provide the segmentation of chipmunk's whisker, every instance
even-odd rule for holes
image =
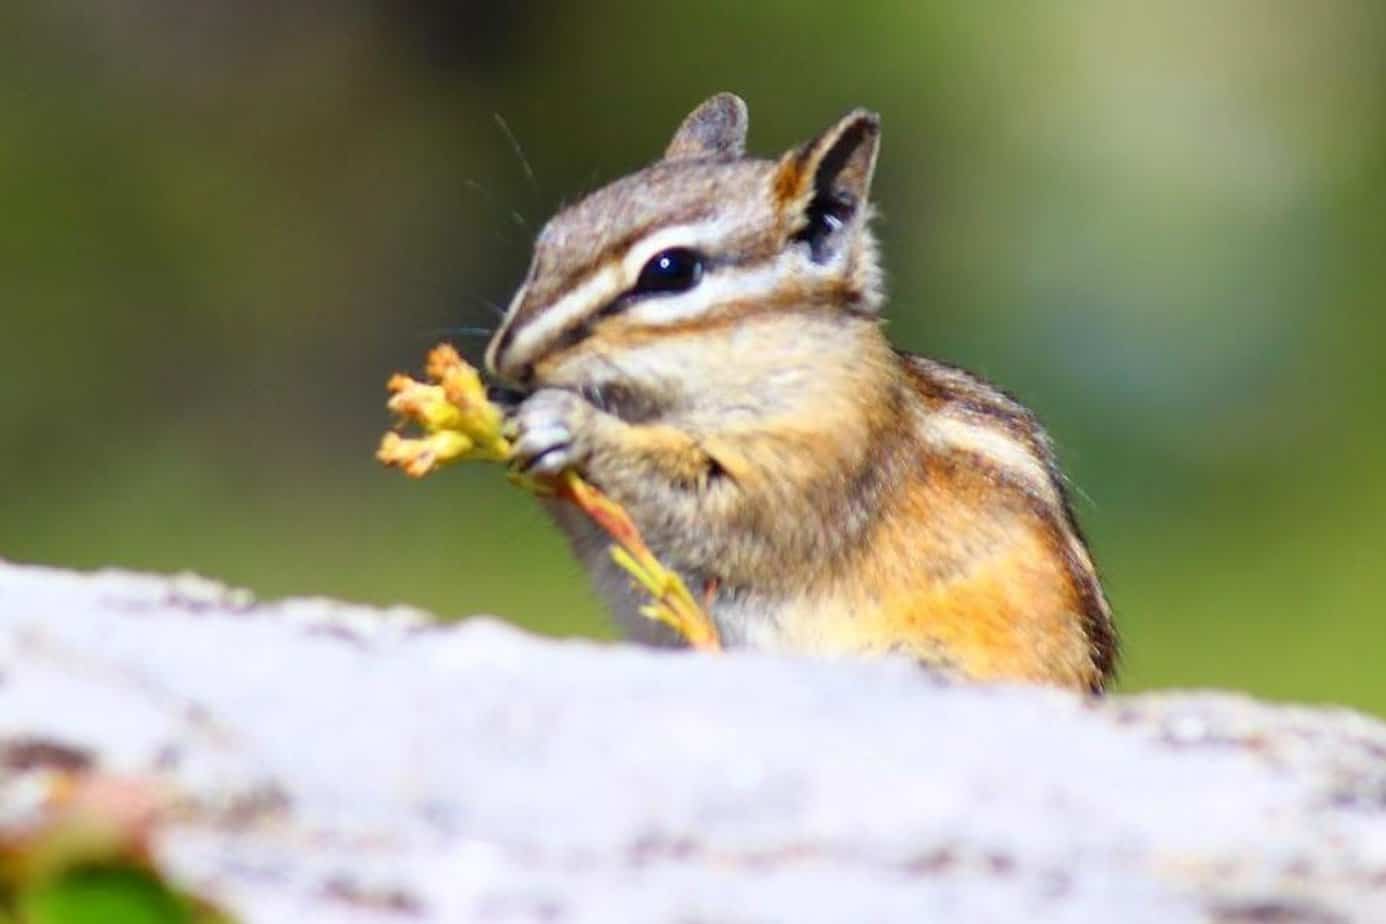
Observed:
[[[516,136],[500,113],[496,112],[493,117],[510,144],[521,164],[534,195],[536,204],[540,204],[543,198],[533,169]]]
[[[460,326],[462,327],[440,327],[421,332],[421,336],[428,337],[450,336],[455,335],[477,337],[492,337],[496,330],[489,328]]]
[[[475,294],[470,294],[469,298],[495,315],[499,320],[503,320],[506,314],[506,310],[495,302],[491,300]]]
[[[503,204],[477,181],[471,178],[464,180],[464,186],[481,197],[492,207],[507,214],[507,215],[516,226],[527,229],[529,225],[528,221],[519,211]],[[515,243],[514,239],[501,233],[498,229],[492,228],[493,234],[504,244],[511,245]]]

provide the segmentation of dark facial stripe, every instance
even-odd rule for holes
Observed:
[[[572,291],[589,277],[610,263],[620,261],[631,247],[649,235],[668,227],[696,222],[708,218],[712,213],[705,207],[700,206],[666,214],[631,231],[600,249],[581,265],[572,268],[558,278],[557,282],[528,292],[526,299],[504,325],[494,352],[498,361],[513,344],[519,330],[568,292]],[[590,333],[590,319],[584,319],[570,329],[559,333],[556,340],[560,349],[568,348]],[[536,252],[524,285],[534,287],[539,278],[540,251]]]
[[[680,322],[665,324],[616,323],[604,330],[612,339],[628,343],[645,341],[657,336],[683,336],[725,328],[757,315],[772,313],[784,314],[799,311],[817,313],[857,314],[844,311],[840,306],[851,299],[845,283],[835,280],[824,285],[809,287],[788,287],[765,296],[731,300],[710,305],[702,315]],[[627,296],[621,296],[602,308],[576,320],[557,335],[544,353],[553,356],[578,345],[592,335],[604,318],[617,316]],[[713,264],[715,273],[731,266],[738,269],[753,268],[774,258],[754,257],[749,259]]]
[[[699,316],[668,324],[643,324],[631,322],[614,326],[609,332],[612,340],[624,343],[642,342],[654,339],[695,335],[737,326],[752,318],[763,315],[810,314],[822,315],[829,314],[848,316],[838,306],[839,296],[833,288],[790,290],[752,298],[736,299],[716,304]]]
[[[670,227],[697,222],[711,217],[712,211],[704,206],[689,207],[682,211],[666,213],[653,220],[635,228],[590,254],[580,265],[576,265],[563,273],[541,294],[544,302],[524,305],[516,316],[516,322],[532,317],[563,294],[574,290],[589,277],[611,263],[620,261],[630,249],[646,237]]]

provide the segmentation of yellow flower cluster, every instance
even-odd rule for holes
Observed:
[[[478,372],[463,360],[452,346],[443,344],[431,350],[426,365],[427,383],[398,373],[390,379],[388,408],[404,424],[415,424],[423,432],[421,437],[404,437],[393,431],[386,433],[376,454],[380,461],[419,479],[449,462],[471,460],[508,462],[513,448],[502,434],[504,414],[487,397]],[[652,598],[641,612],[674,630],[693,648],[715,651],[720,645],[715,626],[676,572],[664,567],[645,544],[632,520],[622,507],[570,470],[552,479],[535,479],[512,474],[512,482],[533,492],[556,496],[576,505],[613,538],[612,557]]]
[[[425,433],[421,438],[405,438],[391,430],[383,438],[376,456],[382,463],[399,468],[412,477],[421,478],[443,464],[460,460],[505,461],[511,456],[511,446],[501,433],[503,414],[487,397],[477,370],[464,362],[452,346],[443,344],[430,351],[426,366],[426,375],[434,384],[420,382],[402,374],[393,375],[386,386],[392,395],[386,406],[400,421],[416,423]]]

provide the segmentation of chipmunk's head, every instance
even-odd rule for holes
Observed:
[[[808,315],[875,318],[882,298],[875,244],[867,225],[870,214],[868,195],[878,149],[879,118],[861,109],[848,114],[817,137],[773,161],[744,156],[748,112],[741,98],[721,93],[704,102],[682,122],[660,161],[598,190],[554,217],[537,237],[531,266],[485,356],[490,373],[521,387],[602,385],[648,391],[701,371],[687,361],[694,351],[675,346],[681,340],[715,337]]]

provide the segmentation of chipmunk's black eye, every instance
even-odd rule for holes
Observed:
[[[649,294],[687,291],[699,283],[703,272],[703,259],[697,252],[687,248],[674,248],[660,252],[650,259],[642,269],[633,294]]]

